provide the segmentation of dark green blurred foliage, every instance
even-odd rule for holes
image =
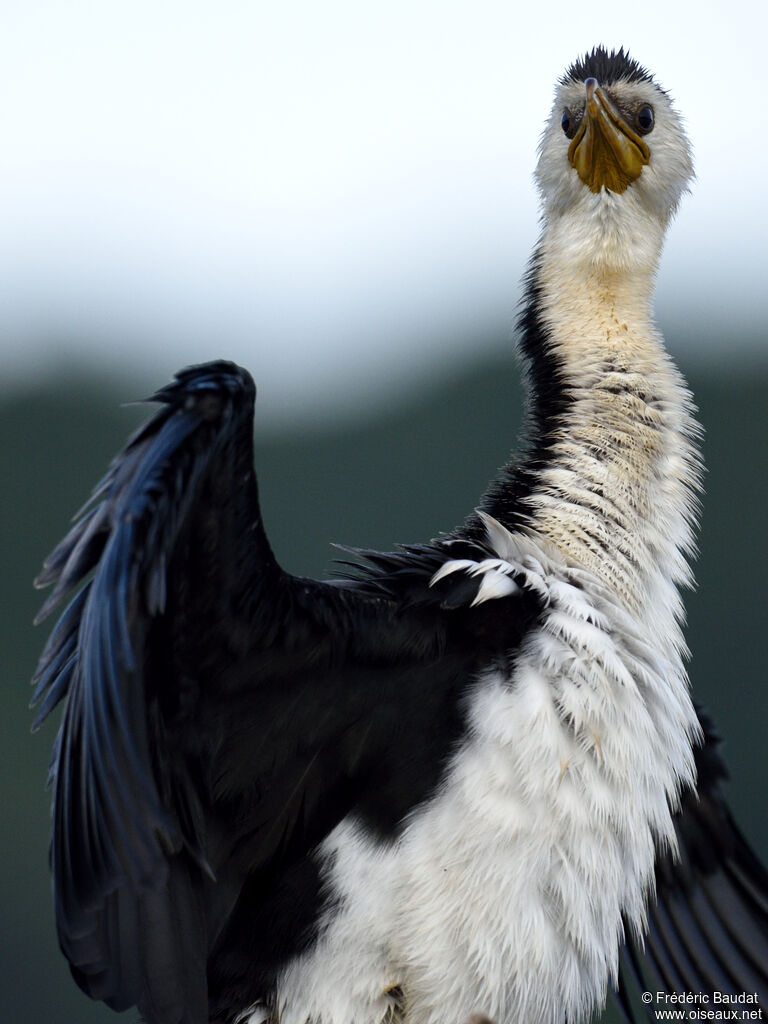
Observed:
[[[30,627],[40,597],[30,588],[33,575],[126,436],[147,411],[118,405],[132,395],[113,386],[82,380],[42,393],[21,394],[0,403],[3,493],[0,514],[4,600],[0,624],[3,658],[0,748],[2,752],[2,969],[4,1020],[68,1024],[116,1020],[116,1016],[79,994],[56,947],[47,872],[48,796],[42,791],[55,727],[49,722],[38,736],[30,737],[27,682],[49,627]],[[406,405],[395,398],[368,418],[260,438],[257,407],[257,467],[267,528],[281,563],[291,571],[325,576],[337,555],[328,542],[387,548],[399,541],[420,541],[453,527],[473,508],[492,473],[515,445],[521,426],[519,369],[511,360],[486,363],[435,383]],[[766,655],[765,594],[768,536],[764,523],[768,485],[765,472],[767,367],[740,375],[686,368],[706,428],[705,455],[708,468],[696,592],[688,597],[692,679],[697,697],[709,705],[723,732],[732,773],[731,800],[736,817],[764,858],[768,859],[765,731],[768,706],[763,667]]]

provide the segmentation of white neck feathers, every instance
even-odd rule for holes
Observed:
[[[665,579],[675,621],[683,614],[676,587],[690,581],[685,556],[691,552],[701,463],[693,441],[700,431],[692,415],[691,397],[651,320],[651,298],[655,259],[631,273],[602,262],[572,264],[558,244],[558,233],[547,233],[542,241],[536,275],[538,314],[545,344],[562,392],[562,407],[544,466],[539,470],[531,493],[524,499],[530,510],[530,530],[552,542],[569,562],[590,570],[609,585],[630,611],[638,612]]]

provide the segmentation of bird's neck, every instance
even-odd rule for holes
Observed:
[[[565,260],[545,236],[531,268],[526,309],[522,318],[523,350],[529,359],[533,397],[531,416],[534,436],[526,463],[499,483],[487,509],[506,518],[508,527],[517,527],[554,546],[564,560],[594,572],[631,609],[643,608],[660,587],[668,589],[665,600],[677,619],[682,612],[676,586],[690,580],[685,556],[693,547],[692,533],[699,465],[689,393],[652,322],[651,306],[654,266],[637,267],[630,273],[624,268]]]

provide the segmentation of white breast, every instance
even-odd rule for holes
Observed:
[[[667,660],[591,572],[566,566],[531,540],[497,531],[497,549],[523,583],[547,595],[548,610],[525,644],[510,679],[493,672],[478,681],[470,703],[470,733],[453,760],[442,791],[414,814],[400,840],[386,849],[367,838],[351,819],[343,822],[321,847],[333,900],[319,945],[289,966],[280,981],[279,1024],[378,1024],[402,1009],[409,1024],[466,1024],[473,1014],[484,1014],[497,1024],[557,1024],[583,1016],[602,1001],[607,983],[616,975],[623,914],[637,929],[642,926],[645,896],[652,878],[655,842],[672,842],[670,811],[681,781],[692,779],[690,740],[695,721],[680,660]]]

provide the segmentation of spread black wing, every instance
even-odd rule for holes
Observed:
[[[627,1021],[657,1021],[656,1010],[685,1009],[720,1011],[743,1010],[768,1012],[768,874],[751,849],[729,811],[721,786],[728,774],[719,750],[720,738],[708,714],[698,708],[704,740],[696,750],[697,792],[687,791],[675,819],[680,858],[664,853],[656,866],[656,897],[649,906],[648,934],[642,944],[630,938],[621,951],[619,1010]],[[657,992],[684,994],[707,998],[707,1003],[658,1003]],[[642,1003],[643,991],[653,994],[649,1004]],[[714,1002],[721,997],[734,1002]]]
[[[232,1017],[264,993],[282,960],[308,940],[320,888],[311,849],[351,811],[372,829],[390,835],[413,806],[429,795],[462,728],[462,696],[480,668],[514,648],[536,601],[522,592],[473,609],[463,574],[429,587],[430,577],[448,556],[483,557],[470,543],[448,553],[437,544],[384,557],[366,581],[325,583],[288,576],[277,566],[262,526],[253,463],[252,422],[254,387],[248,374],[221,361],[185,371],[153,398],[163,405],[118,455],[73,528],[46,563],[38,584],[55,586],[41,617],[69,592],[81,587],[54,629],[37,669],[38,722],[66,697],[51,769],[54,791],[51,854],[59,942],[82,989],[119,1010],[135,1005],[152,1024],[196,1024]]]

